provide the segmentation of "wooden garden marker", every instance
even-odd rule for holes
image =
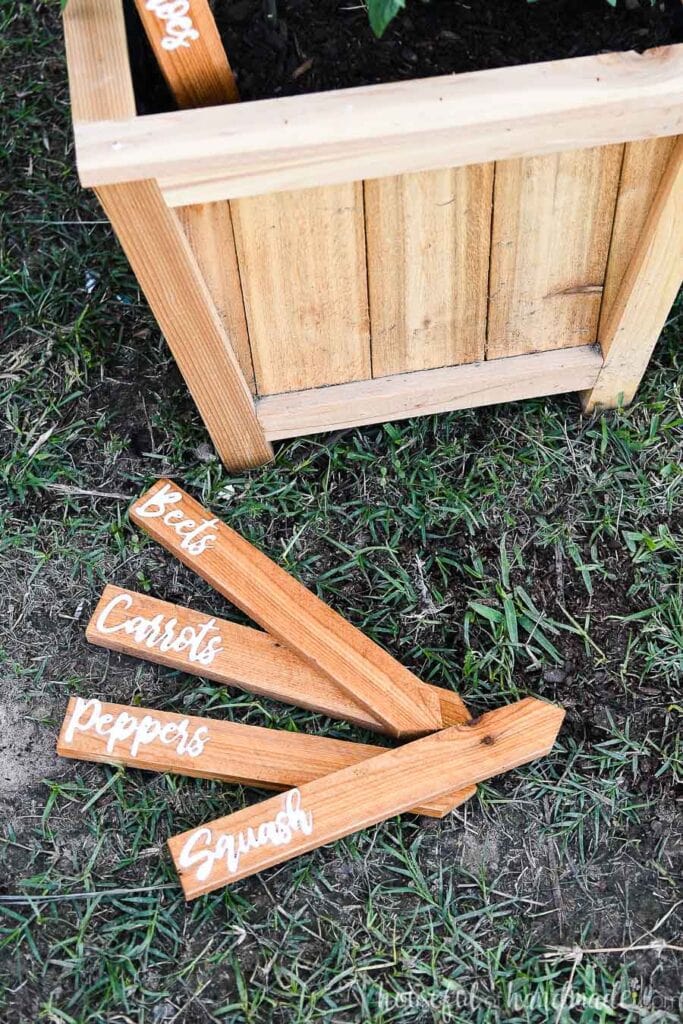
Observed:
[[[397,814],[421,802],[435,798],[447,788],[470,786],[550,752],[565,714],[559,707],[530,698],[488,713],[466,725],[455,726],[324,777],[170,839],[168,844],[188,900],[338,839]]]
[[[269,634],[132,591],[109,585],[105,589],[86,629],[86,637],[93,644],[226,684],[237,686],[244,690],[349,721],[373,731],[386,732],[386,727],[378,718],[351,697],[334,682]],[[444,726],[466,722],[471,717],[461,699],[452,691],[420,683],[439,697]]]
[[[217,780],[271,789],[285,789],[301,785],[384,753],[386,748],[310,735],[102,702],[73,696],[70,700],[57,745],[57,752],[64,757]],[[465,786],[457,793],[433,798],[413,808],[413,812],[439,818],[474,794],[475,786]]]
[[[443,724],[438,690],[423,686],[416,677],[237,533],[216,518],[169,480],[160,480],[130,508],[130,516],[135,523],[284,644],[292,648],[317,670],[339,685],[345,692],[379,719],[394,736],[414,736],[440,729]]]
[[[135,0],[138,12],[160,68],[174,97],[181,108],[219,105],[239,101],[239,96],[234,76],[207,0]]]

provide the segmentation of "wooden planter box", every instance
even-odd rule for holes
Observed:
[[[682,223],[683,102],[683,44],[646,52],[613,54],[310,95],[145,116],[136,115],[121,0],[70,0],[64,17],[78,169],[83,185],[95,188],[163,331],[224,463],[234,469],[266,462],[274,439],[354,425],[569,391],[582,391],[585,409],[631,401],[680,284]]]

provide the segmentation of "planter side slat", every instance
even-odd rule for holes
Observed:
[[[683,130],[683,43],[639,54],[610,54],[435,78],[133,118],[124,123],[83,124],[77,116],[74,124],[79,172],[85,186],[151,177],[158,179],[168,201],[175,205],[286,190],[568,150],[678,133]]]
[[[334,187],[277,194],[232,202],[231,206],[258,393],[262,395],[357,380],[371,376],[362,184],[351,183]]]
[[[471,362],[484,359],[488,286],[490,229],[493,177],[493,164],[385,178],[365,182],[365,202],[373,377]]]
[[[494,194],[487,355],[491,359],[596,342],[598,318],[624,147],[618,145],[497,163]]]
[[[335,386],[266,397],[256,400],[257,414],[267,436],[271,440],[385,421],[482,406],[529,398],[583,390],[594,385],[602,365],[602,357],[596,346],[581,346],[573,348],[390,376]]]
[[[596,385],[583,399],[585,411],[590,412],[597,407],[615,407],[620,401],[627,405],[632,400],[683,279],[683,136],[672,152],[624,277],[600,332],[600,340],[604,361]]]
[[[228,338],[238,359],[244,377],[252,393],[256,392],[253,364],[236,255],[233,229],[229,204],[225,202],[177,208],[176,212],[221,319]]]
[[[638,242],[651,207],[654,201],[666,167],[676,144],[676,137],[666,137],[644,141],[628,143],[625,149],[604,287],[600,321],[600,328],[604,326],[613,306],[614,301]]]

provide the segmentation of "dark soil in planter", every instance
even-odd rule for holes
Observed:
[[[573,57],[609,51],[641,50],[683,40],[683,11],[680,0],[664,0],[652,7],[647,0],[629,10],[621,1],[613,8],[604,0],[494,0],[410,0],[380,40],[373,36],[363,4],[352,0],[217,0],[213,5],[218,25],[239,84],[243,101],[350,87]],[[140,113],[172,109],[173,105],[130,0],[129,32],[136,90]],[[268,16],[268,10],[277,11],[276,19]]]

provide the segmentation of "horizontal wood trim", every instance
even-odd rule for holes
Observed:
[[[580,390],[591,387],[595,383],[602,365],[602,356],[596,346],[580,346],[463,365],[401,374],[358,382],[264,397],[256,400],[256,413],[268,440],[272,440],[360,425]]]
[[[683,130],[683,43],[644,52],[608,54],[321,93],[137,117],[124,122],[74,123],[77,157],[82,184],[91,186],[157,177],[167,202],[175,206],[424,170],[561,151],[677,133]]]

